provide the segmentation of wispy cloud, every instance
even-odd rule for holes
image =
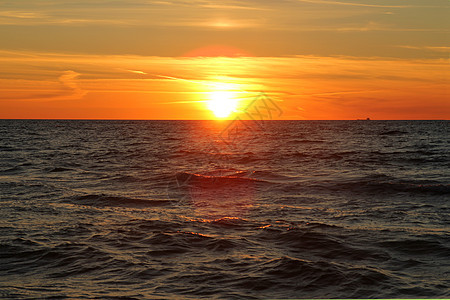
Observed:
[[[66,70],[68,71],[64,71],[62,75],[58,78],[60,82],[65,90],[69,91],[69,96],[75,98],[79,98],[85,95],[87,93],[81,89],[78,82],[77,83],[77,79],[81,74],[71,70]]]
[[[143,72],[145,71],[135,70],[125,70],[125,71],[136,74],[146,75],[149,73]]]
[[[39,12],[27,11],[0,11],[0,25],[8,25],[23,24],[27,24],[34,23],[34,24],[46,22],[47,15],[43,13]]]
[[[429,46],[425,48],[427,49],[438,52],[450,52],[450,47],[446,46],[448,47],[441,47]]]
[[[255,5],[251,6],[247,5],[237,5],[217,4],[217,2],[213,2],[215,3],[202,4],[201,6],[206,8],[219,9],[235,10],[239,10],[258,11],[271,10],[270,8],[260,7]]]
[[[39,19],[47,17],[45,16],[47,15],[38,12],[22,11],[0,11],[0,17],[14,18],[19,19]]]
[[[450,54],[450,46],[419,46],[403,45],[400,45],[396,46],[396,47],[408,49],[419,50],[426,50],[436,52],[449,52]]]
[[[296,0],[300,2],[301,2],[317,4],[325,4],[336,5],[353,6],[366,7],[387,8],[401,8],[410,7],[412,6],[406,5],[389,5],[373,4],[354,2],[345,2],[337,1],[317,0]]]
[[[43,101],[56,100],[78,100],[87,94],[87,91],[83,90],[78,82],[78,78],[81,74],[71,70],[65,71],[56,78],[51,79],[31,80],[21,79],[23,80],[14,80],[8,79],[0,80],[0,100],[24,100],[28,101],[33,100]]]

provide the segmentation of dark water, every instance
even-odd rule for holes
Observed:
[[[449,121],[272,121],[256,127],[249,123],[238,130],[226,129],[227,122],[187,121],[66,121],[0,120],[0,297],[7,298],[164,298],[450,298],[450,144]]]

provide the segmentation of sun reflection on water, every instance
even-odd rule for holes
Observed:
[[[178,178],[178,182],[182,182],[181,189],[184,189],[184,195],[191,204],[195,211],[196,215],[202,218],[215,219],[227,217],[243,217],[253,206],[255,198],[256,186],[256,180],[246,177],[239,176],[239,172],[228,170],[219,170],[216,172],[209,172],[210,175],[194,174],[184,174]]]

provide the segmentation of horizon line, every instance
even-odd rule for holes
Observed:
[[[225,119],[136,119],[125,119],[127,118],[121,119],[93,118],[0,118],[0,120],[32,120],[39,121],[37,120],[48,121],[110,121],[230,121],[235,120],[235,118]],[[371,119],[282,119],[262,120],[240,119],[243,121],[449,121],[450,119],[375,119],[369,118]]]

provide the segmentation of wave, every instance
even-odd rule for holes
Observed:
[[[50,173],[56,173],[63,172],[72,171],[74,170],[70,168],[58,167],[55,167],[51,168],[47,168],[46,171]]]
[[[248,177],[249,173],[245,171],[223,170],[218,170],[214,173],[208,172],[204,174],[193,173],[187,172],[181,172],[176,174],[175,178],[179,186],[190,185],[200,185],[207,184],[203,187],[217,187],[225,185],[229,186],[231,184],[236,183],[255,182],[259,182],[266,183],[269,181],[252,177]]]
[[[293,256],[304,253],[308,253],[308,258],[313,256],[333,260],[338,259],[342,261],[386,261],[390,259],[390,255],[382,249],[377,249],[366,247],[362,247],[352,246],[348,239],[341,239],[337,237],[335,233],[340,232],[340,227],[326,227],[332,232],[321,232],[324,230],[323,225],[319,227],[316,226],[303,228],[294,228],[287,230],[283,230],[275,228],[264,229],[262,233],[260,233],[259,238],[265,240],[271,240],[274,244],[284,248],[288,248]]]
[[[407,131],[395,130],[391,130],[387,131],[384,131],[378,134],[381,135],[403,135],[408,133]]]
[[[300,144],[309,144],[322,143],[326,143],[326,141],[322,140],[311,140],[305,139],[299,140],[293,139],[295,140],[290,140],[289,143]]]
[[[26,169],[19,165],[15,165],[17,166],[12,167],[2,170],[0,170],[0,174],[11,175],[21,173],[25,171],[25,170]]]
[[[0,146],[0,151],[20,151],[20,148],[16,148],[9,146]]]
[[[444,245],[435,238],[432,240],[428,240],[425,238],[406,238],[404,239],[389,240],[378,243],[380,246],[394,252],[400,253],[406,255],[418,255],[438,257],[446,258],[450,257],[450,248]]]
[[[2,266],[7,273],[17,274],[34,273],[44,271],[50,277],[63,277],[85,273],[91,271],[99,270],[99,263],[111,261],[111,257],[109,253],[90,246],[83,243],[65,242],[51,247],[42,245],[28,240],[16,241],[9,245],[1,245],[0,247],[3,259],[7,259],[8,263]]]
[[[280,294],[275,293],[273,298],[298,298],[302,293],[307,293],[309,298],[331,298],[336,297],[336,292],[343,293],[345,290],[347,295],[352,298],[360,298],[362,293],[358,289],[372,291],[378,289],[382,291],[387,289],[390,290],[390,282],[395,281],[395,278],[387,275],[373,268],[355,267],[337,264],[324,260],[311,260],[303,259],[287,256],[283,256],[259,264],[255,266],[256,275],[249,275],[233,285],[237,288],[266,293],[276,291],[280,291]]]
[[[132,207],[130,208],[139,207],[152,207],[171,204],[172,202],[168,200],[156,200],[131,198],[127,197],[117,196],[110,196],[103,194],[90,194],[86,195],[80,196],[75,196],[69,199],[64,200],[63,202],[67,202],[73,204],[89,206],[102,207],[109,207],[107,206],[116,207]]]
[[[115,183],[135,183],[148,182],[148,179],[140,178],[136,176],[130,175],[117,174],[115,175],[111,175],[107,180],[112,182]]]
[[[412,194],[425,194],[439,196],[443,196],[450,195],[450,184],[432,183],[425,181],[422,184],[420,181],[414,182],[406,182],[390,176],[384,175],[370,175],[359,178],[347,180],[349,179],[321,182],[323,183],[315,183],[309,187],[314,187],[331,191],[348,192],[370,194],[374,195],[385,194],[409,193]]]
[[[147,254],[154,256],[177,254],[200,250],[204,250],[213,252],[220,251],[228,251],[233,249],[242,247],[242,241],[236,241],[223,238],[213,237],[195,232],[180,231],[170,232],[164,231],[166,232],[157,233],[141,242],[152,246],[152,250]]]
[[[229,208],[239,209],[249,204],[255,196],[256,189],[264,185],[270,185],[270,181],[254,177],[253,172],[223,169],[204,172],[203,174],[187,172],[178,172],[172,179],[167,186],[167,191],[169,199],[180,201],[194,201],[196,205],[197,209],[213,209],[209,211],[203,213],[213,213],[214,210],[226,213],[225,206]],[[220,216],[210,216],[213,218]]]

